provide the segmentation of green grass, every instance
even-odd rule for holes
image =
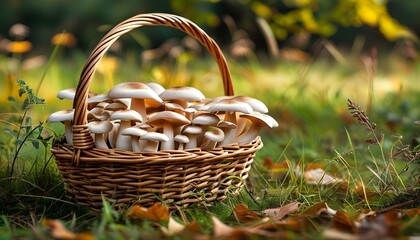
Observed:
[[[299,212],[323,201],[336,210],[341,209],[353,215],[366,210],[380,211],[398,208],[419,208],[419,161],[418,148],[420,128],[413,123],[420,118],[420,88],[417,83],[420,70],[420,62],[407,63],[395,56],[379,59],[379,66],[374,77],[373,88],[369,90],[368,73],[353,59],[345,67],[331,60],[319,59],[310,63],[292,63],[285,61],[274,61],[269,65],[263,65],[254,60],[241,61],[229,60],[236,94],[257,97],[268,105],[270,112],[279,122],[279,128],[262,131],[264,146],[257,154],[250,176],[252,194],[243,191],[237,196],[230,196],[225,201],[207,207],[197,206],[173,213],[174,219],[181,220],[182,213],[190,221],[196,221],[201,227],[200,234],[212,235],[211,215],[215,215],[229,225],[242,226],[232,215],[232,210],[237,204],[244,203],[252,210],[259,211],[297,201],[303,204]],[[16,94],[19,87],[14,81],[6,81],[5,73],[1,77],[6,86],[2,91],[0,119],[0,170],[0,239],[15,236],[30,236],[41,239],[48,236],[47,228],[41,224],[42,218],[61,219],[73,231],[89,231],[99,239],[113,238],[117,239],[162,237],[161,232],[149,221],[131,222],[121,213],[114,212],[108,205],[103,214],[98,216],[70,202],[64,195],[63,186],[49,149],[53,138],[62,134],[64,129],[58,124],[42,124],[43,132],[38,132],[37,125],[45,121],[49,114],[60,109],[71,108],[71,102],[54,98],[59,89],[75,87],[84,57],[72,56],[65,60],[59,58],[51,62],[37,96],[46,99],[46,104],[30,104],[26,110],[21,105],[27,94],[19,98]],[[147,63],[139,67],[137,61],[117,59],[118,67],[112,72],[113,61],[104,61],[105,70],[98,70],[95,81],[102,84],[93,84],[91,90],[95,92],[104,92],[119,81],[156,81],[167,86],[186,85],[200,88],[206,96],[215,97],[223,93],[217,69],[212,61],[186,57],[179,60],[168,61],[161,65]],[[344,180],[343,184],[326,185],[306,183],[295,168],[305,169],[312,164],[318,164],[328,173]],[[356,122],[347,109],[348,97],[365,108],[372,106],[367,113],[371,123],[378,125],[374,131]],[[12,79],[24,79],[29,86],[36,89],[45,70],[45,66],[17,73],[5,67],[4,72],[11,73]],[[324,229],[330,226],[331,222],[316,217],[308,231],[289,231],[289,238],[313,236],[321,237]],[[419,216],[404,220],[405,227],[400,235],[408,236],[420,234]],[[276,163],[286,162],[288,167],[277,173],[263,164],[269,158]],[[368,144],[366,140],[383,133],[384,139],[378,144]],[[3,55],[0,59],[2,65],[11,60]],[[18,100],[11,102],[6,100],[10,94]],[[23,115],[27,116],[30,120],[22,120]],[[373,96],[370,103],[369,93]]]

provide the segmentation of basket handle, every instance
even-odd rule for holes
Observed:
[[[73,123],[73,148],[74,146],[73,164],[78,165],[80,153],[82,149],[89,149],[93,147],[93,140],[87,127],[87,102],[89,89],[93,76],[100,61],[112,44],[122,35],[136,28],[143,26],[168,26],[182,31],[195,38],[203,45],[204,45],[217,62],[222,77],[224,88],[224,94],[228,96],[234,95],[233,87],[230,74],[225,57],[215,41],[193,22],[185,18],[176,15],[161,13],[150,13],[148,14],[140,14],[132,17],[118,24],[105,35],[93,50],[86,62],[81,74],[73,103],[73,108],[75,109]]]

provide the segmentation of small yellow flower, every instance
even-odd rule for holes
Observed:
[[[54,35],[51,40],[51,43],[54,45],[60,45],[68,47],[72,47],[76,45],[77,41],[75,36],[73,34],[69,33],[60,33],[55,35]]]
[[[12,41],[8,43],[6,48],[8,52],[15,53],[24,53],[30,51],[32,47],[32,43],[28,41]]]

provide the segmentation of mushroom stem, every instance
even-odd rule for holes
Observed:
[[[117,138],[116,145],[115,147],[118,148],[128,150],[132,150],[131,143],[131,138],[132,137],[121,134],[122,131],[127,128],[131,126],[131,121],[129,120],[121,120]]]
[[[131,102],[131,109],[137,111],[141,115],[144,122],[148,121],[147,120],[147,115],[146,110],[145,103],[144,99],[134,98],[133,98]]]
[[[95,147],[98,148],[107,149],[109,148],[106,143],[105,141],[104,134],[95,134]]]
[[[248,131],[243,134],[237,138],[236,142],[239,144],[248,143],[255,139],[258,136],[259,132],[259,131],[262,127],[262,125],[258,124],[252,124]]]
[[[142,150],[141,145],[140,147],[139,137],[137,136],[131,136],[131,140],[132,150],[134,152],[141,152]]]
[[[236,129],[226,128],[224,134],[225,132],[225,138],[219,143],[218,144],[219,147],[231,144],[235,140],[236,134]]]
[[[163,130],[163,134],[167,136],[169,139],[168,141],[164,142],[161,143],[161,150],[173,150],[174,148],[174,133],[172,124],[168,121],[165,121],[164,123]]]
[[[198,135],[196,134],[190,134],[188,135],[189,139],[189,142],[185,145],[185,149],[187,149],[196,148],[197,146],[197,139]]]
[[[159,149],[158,148],[159,141],[155,140],[148,140],[144,146],[144,149],[143,147],[142,151],[147,152],[155,152]]]
[[[67,120],[69,121],[64,121],[65,129],[65,137],[67,142],[71,147],[73,144],[73,136],[72,125],[71,121]]]

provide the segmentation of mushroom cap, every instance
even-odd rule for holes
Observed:
[[[181,134],[177,134],[174,138],[174,141],[181,142],[179,143],[184,143],[184,144],[189,142],[189,138],[185,135]]]
[[[256,111],[262,113],[267,113],[268,111],[268,109],[266,105],[261,101],[257,99],[251,97],[245,96],[237,96],[232,98],[234,100],[241,101],[239,102],[244,102],[250,105],[254,111]]]
[[[88,114],[88,119],[91,116],[96,119],[101,120],[107,119],[110,118],[110,112],[104,109],[105,108],[97,107],[96,107],[91,110],[90,110]]]
[[[64,89],[59,91],[57,95],[57,98],[62,99],[66,99],[73,100],[75,96],[76,90],[77,89],[71,88],[69,89]]]
[[[137,112],[133,110],[127,109],[123,109],[125,110],[119,110],[112,113],[110,117],[111,120],[121,120],[125,121],[132,120],[143,121],[143,120],[140,114]]]
[[[194,125],[188,125],[183,128],[182,133],[187,134],[200,134],[202,132],[202,128],[198,126]]]
[[[59,122],[72,120],[74,116],[74,109],[69,109],[67,110],[61,110],[53,113],[48,117],[47,122]]]
[[[253,124],[258,124],[265,125],[271,128],[277,127],[278,126],[278,122],[273,118],[270,116],[269,115],[257,112],[253,112],[252,114],[243,114],[239,115],[239,117],[244,118],[246,118],[253,122]]]
[[[202,125],[216,125],[220,120],[220,118],[214,114],[210,113],[202,113],[194,118],[191,122],[193,123],[191,124]]]
[[[161,103],[163,102],[161,98],[149,87],[145,84],[140,82],[125,82],[117,85],[110,89],[108,93],[108,96],[112,98],[131,98],[148,99],[152,99],[156,101]]]
[[[141,140],[156,141],[165,142],[169,141],[169,138],[164,134],[156,132],[148,132],[139,137]]]
[[[118,102],[114,102],[109,104],[103,109],[113,111],[123,110],[129,108],[123,103]]]
[[[109,94],[98,94],[100,95],[96,95],[88,98],[87,101],[88,104],[95,103],[107,102],[111,102],[111,100],[108,95]]]
[[[161,99],[165,101],[174,100],[182,100],[192,102],[201,102],[205,100],[205,96],[202,93],[202,92],[197,89],[192,87],[188,87],[184,86],[185,87],[175,87],[167,89],[163,92],[160,95]]]
[[[150,82],[145,84],[152,89],[157,95],[159,95],[166,90],[165,89],[162,85],[161,85],[157,83],[154,82]]]
[[[88,125],[89,131],[95,134],[100,134],[107,133],[111,131],[113,127],[113,124],[109,121],[91,121],[93,122],[89,122]]]
[[[206,133],[205,131],[204,137],[212,141],[219,142],[221,142],[223,140],[225,136],[223,131],[219,128],[211,126],[210,125],[207,129]]]
[[[190,122],[186,117],[181,114],[175,112],[169,111],[161,111],[163,112],[158,112],[151,115],[148,121],[151,125],[163,125],[164,122],[168,121],[173,125],[182,125],[189,124]]]
[[[190,107],[183,109],[183,112],[187,113],[191,113],[192,114],[197,112],[197,109]]]
[[[139,128],[140,127],[130,127],[125,129],[120,133],[123,135],[135,136],[140,137],[148,132],[144,130]]]
[[[183,111],[184,109],[180,104],[174,103],[166,102],[164,103],[165,109],[173,111],[171,110],[178,110]]]
[[[233,129],[237,128],[237,125],[234,123],[227,121],[220,121],[217,125],[217,127],[222,128]]]
[[[253,112],[253,110],[249,104],[235,100],[231,99],[224,99],[212,105],[208,108],[209,113],[210,112],[216,112],[220,111],[227,112],[238,112],[247,113],[249,114]]]

